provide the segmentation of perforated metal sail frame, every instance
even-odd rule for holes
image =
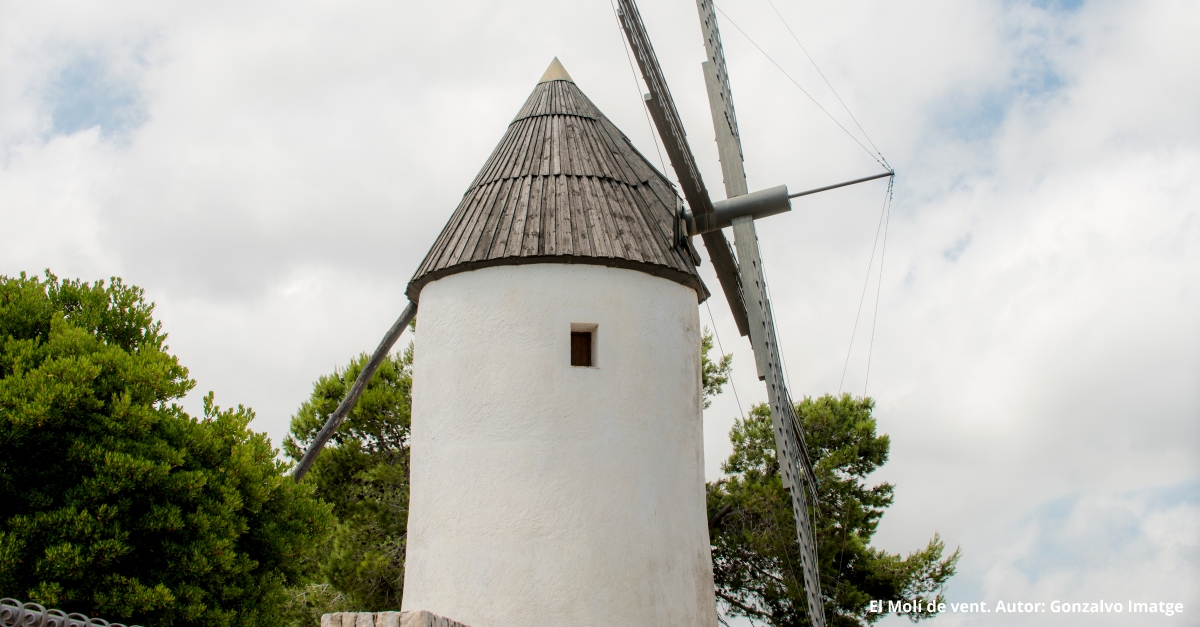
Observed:
[[[737,254],[730,258],[728,242],[720,229],[703,232],[706,220],[716,223],[713,205],[697,169],[680,120],[634,0],[619,0],[619,19],[650,92],[645,99],[655,125],[662,140],[705,243],[741,334],[750,336],[759,377],[766,383],[781,479],[791,498],[801,559],[803,581],[810,619],[815,627],[826,626],[816,553],[805,490],[816,500],[815,480],[803,433],[783,375],[777,338],[763,271],[753,216],[745,216],[732,221]],[[714,7],[710,0],[696,0],[708,59],[703,68],[727,199],[747,194],[747,188],[739,131]]]

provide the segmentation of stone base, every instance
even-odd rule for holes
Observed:
[[[320,627],[468,627],[460,623],[422,610],[407,612],[345,612],[324,614],[321,619]]]

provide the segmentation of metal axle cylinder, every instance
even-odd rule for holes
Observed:
[[[710,220],[698,219],[688,211],[684,211],[683,218],[690,236],[730,226],[733,220],[740,217],[749,216],[758,219],[792,210],[786,185],[780,185],[740,196],[713,203],[714,213]]]

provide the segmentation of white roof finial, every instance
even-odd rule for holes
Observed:
[[[574,82],[556,56],[551,63],[539,81],[541,83],[558,80],[564,80],[570,82]]]

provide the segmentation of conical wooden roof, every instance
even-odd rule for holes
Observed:
[[[496,265],[536,263],[580,263],[629,268],[664,277],[695,289],[701,302],[709,296],[686,246],[675,246],[675,220],[679,199],[670,183],[586,97],[556,59],[509,126],[508,130],[471,185],[409,284],[406,295],[416,303],[424,284],[450,274]]]

